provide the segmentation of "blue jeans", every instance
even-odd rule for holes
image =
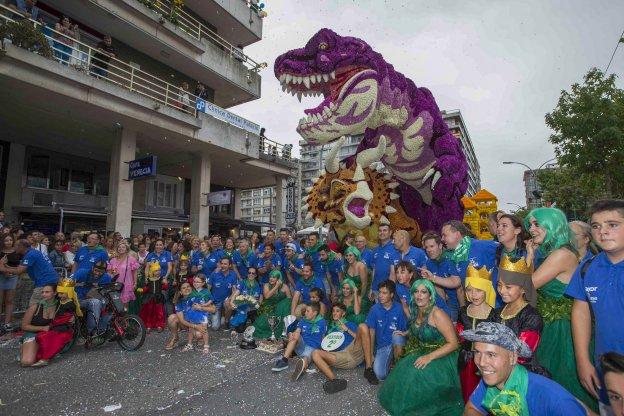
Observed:
[[[97,326],[98,331],[103,331],[106,329],[111,318],[110,313],[103,317],[101,316],[101,312],[104,305],[104,301],[97,299],[90,298],[88,299],[84,299],[80,301],[80,307],[85,311],[87,324],[87,331],[91,335]]]
[[[384,380],[387,376],[389,372],[390,366],[393,356],[393,346],[396,345],[404,346],[406,342],[406,336],[393,335],[391,344],[383,347],[376,350],[375,356],[373,364],[373,370],[375,374],[379,380]]]
[[[216,331],[220,328],[221,324],[221,322],[222,310],[224,306],[223,303],[219,303],[217,304],[216,305],[216,311],[213,315],[212,313],[211,321],[211,325],[212,329]]]

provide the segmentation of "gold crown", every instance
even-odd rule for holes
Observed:
[[[180,261],[187,261],[189,260],[189,256],[186,254],[182,254],[180,257]]]
[[[524,274],[529,274],[529,275],[533,273],[533,267],[528,265],[524,257],[520,257],[516,262],[512,262],[509,256],[505,255],[501,260],[499,267],[499,270],[504,270]]]
[[[486,265],[481,268],[476,268],[471,264],[469,264],[466,270],[466,278],[479,278],[491,281],[492,277],[491,275],[491,271],[487,271]]]
[[[75,287],[75,280],[68,278],[63,278],[57,283],[57,287]]]

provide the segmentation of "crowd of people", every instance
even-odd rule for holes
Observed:
[[[0,304],[5,303],[5,330],[12,330],[12,302],[17,276],[26,272],[34,282],[31,304],[22,321],[22,366],[44,366],[61,350],[71,331],[68,321],[73,315],[86,313],[88,332],[107,326],[100,299],[90,296],[93,287],[113,281],[124,283],[119,297],[125,311],[139,314],[148,330],[170,331],[165,350],[210,352],[210,331],[227,330],[235,338],[252,326],[257,340],[282,334],[284,351],[271,368],[278,373],[293,366],[292,381],[296,381],[313,365],[326,377],[322,390],[330,394],[346,389],[348,384],[333,371],[364,366],[363,376],[373,385],[384,381],[378,392],[379,403],[391,414],[448,415],[460,414],[581,415],[598,413],[621,415],[624,384],[624,327],[616,322],[624,311],[624,201],[599,201],[592,207],[590,224],[577,221],[570,223],[557,208],[535,208],[524,219],[500,211],[491,216],[491,230],[496,240],[476,240],[461,221],[449,221],[439,230],[425,233],[417,248],[407,232],[379,226],[379,241],[370,242],[362,235],[350,232],[343,241],[323,240],[314,232],[297,241],[288,229],[267,232],[262,242],[258,234],[245,238],[139,235],[124,239],[119,233],[79,235],[27,233],[3,226],[0,268]]]

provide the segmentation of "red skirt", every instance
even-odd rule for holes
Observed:
[[[478,369],[476,365],[473,360],[469,360],[459,375],[462,389],[462,394],[465,404],[469,401],[470,397],[476,388],[479,383],[481,379],[477,374]]]
[[[163,303],[157,303],[153,296],[151,299],[143,305],[140,310],[139,315],[148,329],[164,328],[165,324],[165,311]]]
[[[36,339],[38,346],[36,357],[37,360],[50,360],[56,356],[65,346],[69,342],[71,341],[73,334],[73,330],[59,332],[53,330],[37,332]]]

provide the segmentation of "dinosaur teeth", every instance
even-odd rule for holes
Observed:
[[[380,224],[385,225],[390,225],[390,221],[383,215],[381,215],[380,220],[379,219]]]
[[[390,195],[389,195],[391,200],[394,200],[399,198],[399,195],[395,193],[390,193]]]
[[[311,84],[314,84],[316,81],[316,77],[313,73],[313,75],[310,75],[309,78]]]
[[[397,211],[394,207],[390,206],[386,206],[385,208],[385,212],[389,214],[392,214],[397,212]]]
[[[287,86],[283,84],[282,85],[281,87],[283,92],[286,92],[287,88]]]
[[[285,78],[285,82],[288,84],[289,82],[290,84],[293,78],[291,74],[286,74]]]
[[[336,79],[336,75],[335,71],[333,71],[330,73],[330,77],[335,80]]]
[[[310,87],[310,78],[306,76],[302,78],[303,83],[307,89],[308,88]]]
[[[305,219],[308,220],[312,219],[313,213],[311,211],[307,211],[309,212],[307,213]]]
[[[316,82],[319,83],[320,83],[323,78],[321,74],[317,74],[316,77]]]
[[[310,205],[306,204],[302,206],[301,209],[307,211],[309,210],[309,206]]]
[[[391,182],[387,184],[387,188],[392,189],[393,189],[399,186],[399,183],[397,182]]]
[[[322,79],[323,77],[324,82],[328,82],[329,80],[329,75],[327,74],[322,74]]]
[[[327,117],[331,116],[331,112],[329,108],[328,107],[324,107],[323,110],[323,115]]]
[[[297,98],[300,103],[301,103],[302,96],[302,92],[300,91],[298,92],[297,93]]]

